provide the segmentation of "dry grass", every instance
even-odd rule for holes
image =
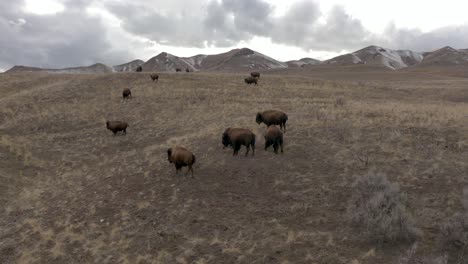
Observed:
[[[438,227],[445,217],[461,210],[461,187],[468,183],[467,134],[468,103],[453,98],[466,98],[466,80],[450,77],[416,82],[405,73],[391,85],[377,79],[388,80],[388,73],[374,73],[372,81],[345,80],[349,73],[337,77],[340,81],[322,80],[300,72],[296,75],[280,74],[263,74],[258,87],[243,84],[243,75],[221,73],[160,74],[159,83],[153,83],[148,74],[69,75],[27,74],[0,74],[0,89],[4,95],[0,100],[0,202],[4,211],[0,213],[0,262],[81,263],[220,263],[396,263],[401,246],[377,246],[360,238],[344,216],[347,202],[355,192],[352,186],[354,175],[363,175],[373,167],[384,173],[406,193],[424,237],[419,243],[418,254],[441,255],[437,240],[442,237]],[[262,151],[264,126],[254,123],[256,112],[272,108],[284,111],[289,115],[284,156]],[[221,149],[221,133],[229,126],[252,128],[258,139],[256,157],[232,157],[232,151]],[[167,162],[166,148],[177,144],[184,145],[196,154],[195,179],[176,175],[173,165]],[[114,135],[104,127],[106,118],[130,123],[126,136]],[[131,87],[134,98],[125,102],[121,98],[121,89]]]

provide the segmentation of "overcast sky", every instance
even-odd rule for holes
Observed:
[[[198,1],[126,0],[0,0],[0,71],[16,65],[23,65],[56,68],[89,65],[99,61],[113,66],[136,58],[145,60],[164,51],[180,56],[187,56],[225,52],[233,48],[248,47],[282,61],[307,57],[326,59],[371,45],[377,45],[394,49],[410,49],[418,51],[429,51],[449,45],[455,48],[468,48],[468,0],[456,0],[435,1],[427,0],[352,0],[202,0]]]

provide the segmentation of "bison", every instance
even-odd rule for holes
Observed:
[[[178,146],[170,148],[167,151],[169,164],[170,163],[175,163],[176,173],[177,175],[180,169],[185,166],[188,166],[187,175],[189,171],[190,172],[193,179],[193,169],[192,167],[196,160],[195,155],[193,155],[190,151],[185,148]]]
[[[122,93],[123,99],[129,99],[131,96],[131,90],[129,88],[125,88]]]
[[[248,77],[244,79],[244,80],[246,84],[250,84],[254,83],[256,86],[258,83],[258,79],[254,77]]]
[[[272,125],[278,125],[281,127],[280,128],[284,129],[284,133],[286,133],[286,123],[288,119],[288,117],[286,113],[280,111],[274,110],[269,110],[262,112],[258,112],[256,116],[256,121],[258,124],[265,123],[268,127]]]
[[[175,68],[176,72],[181,72],[183,70],[180,68],[176,68],[176,70]]]
[[[234,149],[233,156],[237,155],[242,145],[246,146],[247,150],[244,156],[247,156],[251,146],[252,150],[252,156],[256,155],[255,154],[255,145],[256,137],[254,133],[248,129],[240,128],[227,128],[222,135],[222,139],[223,149],[230,146]]]
[[[251,72],[251,77],[258,78],[260,78],[260,73],[258,72]]]
[[[191,71],[190,70],[189,68],[186,68],[186,71],[187,73]]]
[[[273,125],[269,127],[268,127],[266,132],[264,136],[265,142],[265,152],[272,144],[273,146],[275,155],[276,154],[278,154],[278,147],[282,148],[281,149],[281,153],[283,153],[283,133],[277,126]]]
[[[150,76],[153,82],[156,80],[157,82],[159,78],[160,77],[156,74],[151,74]]]
[[[117,132],[122,131],[125,135],[126,133],[126,128],[128,127],[128,123],[119,121],[106,121],[106,126],[108,130],[112,131],[115,136]]]
[[[138,66],[136,69],[136,72],[142,72],[143,70],[142,66]]]

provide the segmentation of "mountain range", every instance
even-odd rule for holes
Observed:
[[[331,59],[323,61],[310,58],[306,58],[284,62],[278,61],[259,52],[247,48],[235,49],[224,53],[212,55],[197,55],[190,57],[180,57],[164,52],[157,55],[146,61],[136,60],[116,66],[108,66],[102,63],[98,63],[85,67],[81,67],[58,69],[47,69],[24,66],[14,66],[6,72],[37,71],[42,71],[56,73],[100,73],[123,72],[134,72],[140,65],[143,71],[150,72],[154,72],[175,71],[176,68],[187,69],[191,71],[242,71],[313,67],[317,65],[334,65],[338,66],[357,65],[378,66],[393,70],[398,70],[411,67],[463,65],[468,66],[468,49],[455,49],[450,47],[446,47],[430,52],[417,52],[409,50],[396,50],[388,49],[376,46],[370,46],[348,54],[341,55]]]

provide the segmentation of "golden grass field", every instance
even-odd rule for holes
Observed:
[[[0,74],[0,259],[0,263],[336,263],[398,263],[399,257],[412,246],[410,242],[376,244],[366,239],[348,223],[346,211],[356,178],[370,171],[379,171],[398,184],[408,197],[410,209],[423,232],[417,254],[436,257],[449,253],[449,263],[457,263],[458,251],[445,248],[440,242],[439,224],[447,217],[460,210],[463,187],[468,185],[468,79],[421,72],[335,71],[319,70],[280,71],[262,74],[258,87],[243,84],[244,73],[162,73],[158,83],[150,81],[149,73],[128,73],[93,75],[78,75],[35,73]],[[256,112],[268,109],[279,109],[289,114],[283,155],[263,151],[265,125],[255,124]],[[233,158],[231,149],[222,150],[221,135],[227,126],[251,128],[257,136],[256,156],[244,157],[245,147]],[[168,163],[166,149],[175,145],[185,146],[196,155],[194,180],[184,174],[176,176],[174,165]],[[128,121],[127,135],[114,136],[105,126],[106,119]],[[121,92],[127,87],[132,89],[133,99],[122,101]]]

